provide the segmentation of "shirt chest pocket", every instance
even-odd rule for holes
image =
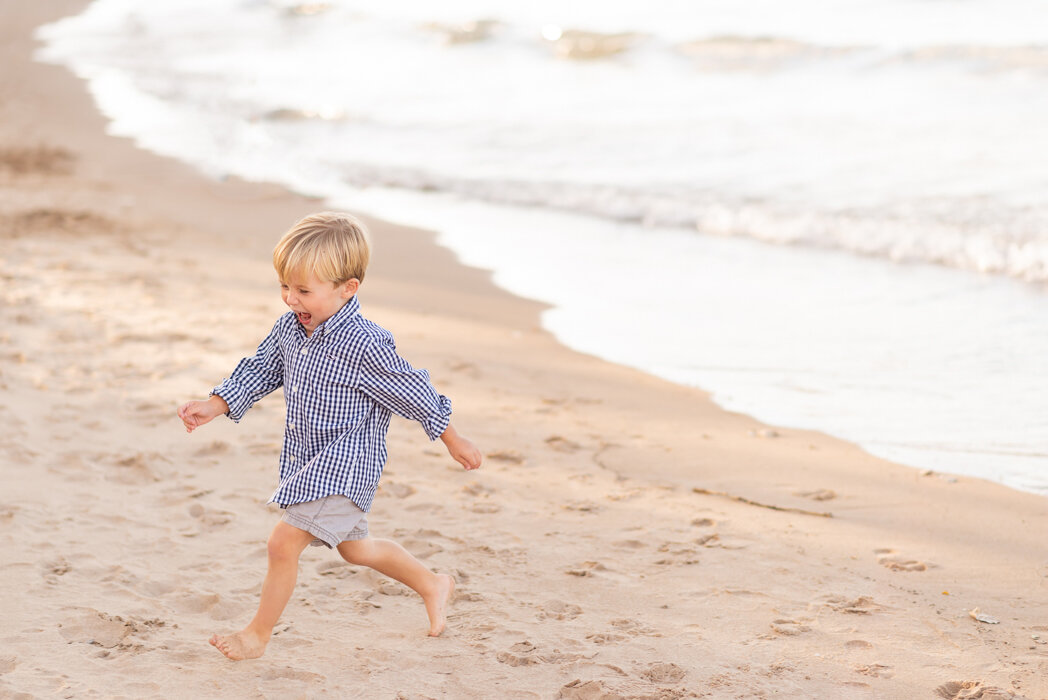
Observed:
[[[359,362],[354,362],[353,359],[337,351],[325,351],[317,354],[314,360],[315,364],[309,368],[309,382],[314,391],[324,398],[355,393],[359,378]]]

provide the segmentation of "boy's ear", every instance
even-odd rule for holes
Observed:
[[[360,284],[360,280],[356,278],[352,278],[343,284],[343,294],[347,299],[352,297],[358,291]]]

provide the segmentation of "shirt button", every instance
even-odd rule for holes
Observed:
[[[288,426],[290,430],[294,430],[295,428],[296,427],[294,423],[292,423]]]
[[[302,348],[304,349],[301,349],[300,353],[303,355],[307,354],[308,350],[306,348]]]
[[[295,460],[295,456],[293,455],[292,454],[289,458],[289,462],[294,462]]]

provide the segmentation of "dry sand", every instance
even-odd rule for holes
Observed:
[[[400,350],[454,399],[456,423],[487,455],[481,471],[466,474],[415,425],[396,421],[390,432],[390,462],[371,516],[373,533],[396,538],[434,569],[455,575],[460,585],[444,637],[428,640],[422,603],[401,586],[312,547],[303,556],[298,587],[263,660],[233,663],[206,644],[211,633],[238,630],[253,614],[265,565],[265,540],[279,513],[263,504],[274,487],[283,408],[279,394],[262,401],[239,426],[220,420],[189,437],[174,414],[179,402],[202,395],[251,350],[282,310],[268,256],[275,238],[300,215],[325,206],[271,186],[215,181],[108,136],[82,85],[62,68],[31,63],[33,27],[81,8],[82,0],[29,3],[1,0],[4,69],[0,74],[0,422],[0,697],[727,698],[1048,698],[1048,500],[980,480],[929,475],[873,458],[851,445],[809,432],[771,428],[715,407],[704,394],[565,350],[537,326],[539,306],[498,291],[484,272],[463,268],[426,233],[374,221],[375,263],[360,295],[366,315],[396,333]],[[969,615],[976,608],[1000,621],[989,625]]]

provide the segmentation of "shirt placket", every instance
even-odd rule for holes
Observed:
[[[296,411],[296,419],[287,427],[294,431],[300,445],[309,455],[313,455],[324,446],[312,444],[309,423],[306,419],[305,408],[311,399],[315,398],[309,393],[313,387],[306,381],[307,377],[316,376],[316,366],[321,360],[323,355],[327,332],[326,325],[322,324],[304,342],[299,349],[294,368],[295,379]],[[299,455],[299,459],[305,459],[306,455]]]
[[[309,376],[309,368],[311,357],[317,350],[318,329],[311,337],[300,336],[298,347],[292,352],[292,360],[289,364],[291,377],[290,396],[288,403],[286,430],[290,440],[291,450],[288,458],[292,471],[302,468],[307,457],[305,453],[310,452],[308,428],[304,407],[307,401],[307,388],[304,379]]]

